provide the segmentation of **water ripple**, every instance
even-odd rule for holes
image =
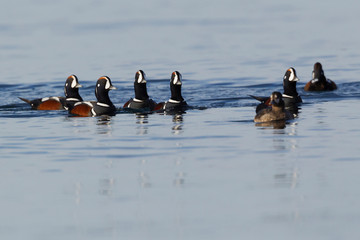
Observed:
[[[232,79],[210,80],[205,82],[188,79],[184,80],[183,95],[192,109],[199,109],[231,107],[255,106],[258,103],[248,95],[266,96],[269,95],[274,91],[282,91],[282,83],[251,84],[239,87],[238,83],[244,78],[240,78],[235,81]],[[0,117],[11,118],[21,118],[51,116],[59,114],[59,111],[37,111],[31,110],[29,106],[16,97],[20,96],[32,99],[40,97],[59,96],[63,95],[63,86],[59,83],[48,82],[40,84],[1,84],[0,89],[3,93],[0,108]],[[308,104],[326,101],[338,101],[344,99],[355,99],[360,98],[360,82],[338,83],[338,90],[331,92],[306,92],[302,89],[305,83],[298,84],[298,92],[303,97],[304,104]],[[148,81],[148,93],[156,102],[165,101],[170,97],[168,79],[154,79]],[[121,110],[122,104],[133,96],[133,90],[132,83],[114,82],[118,87],[117,91],[110,92],[110,96],[116,106],[119,107],[119,114],[127,114]],[[84,99],[91,100],[95,99],[93,88],[93,81],[82,81],[84,87],[79,90]],[[66,115],[66,111],[60,111],[60,114]]]

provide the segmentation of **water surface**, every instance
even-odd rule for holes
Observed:
[[[85,1],[52,3],[26,0],[18,2],[8,2],[0,9],[1,57],[0,150],[0,190],[0,236],[4,239],[260,239],[268,238],[279,239],[353,239],[359,235],[360,213],[358,200],[360,192],[356,186],[360,151],[357,144],[360,132],[358,104],[360,96],[359,33],[355,30],[360,19],[357,13],[359,3],[355,1],[323,4],[307,1],[295,4],[280,0],[271,2],[206,1],[202,2],[185,1],[174,3],[159,0],[150,2]],[[192,107],[183,114],[174,115],[158,114],[138,115],[121,111],[114,117],[79,118],[70,116],[64,111],[35,111],[16,97],[34,98],[63,95],[63,85],[69,74],[76,74],[84,87],[79,90],[85,100],[94,100],[94,83],[99,76],[108,75],[118,89],[110,92],[110,97],[119,109],[133,94],[133,79],[137,69],[144,69],[148,78],[148,93],[155,101],[165,101],[170,97],[169,80],[172,71],[179,70],[183,76],[183,96]],[[282,91],[282,78],[287,68],[294,66],[300,79],[298,90],[304,101],[297,118],[282,126],[258,126],[253,121],[257,102],[248,95],[269,96],[273,90]],[[339,89],[333,92],[309,93],[301,90],[311,77],[312,66],[317,60],[323,64],[326,76],[338,83]]]

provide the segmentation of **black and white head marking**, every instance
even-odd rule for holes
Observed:
[[[141,70],[140,70],[136,72],[136,77],[135,81],[140,84],[141,83],[146,83],[146,74]]]
[[[69,76],[72,78],[71,84],[71,88],[77,88],[82,87],[78,82],[78,80],[76,76],[74,75]]]
[[[275,96],[273,96],[272,99],[272,101],[278,104],[280,100],[280,99]]]
[[[296,73],[295,69],[291,67],[291,68],[288,69],[286,75],[285,73],[284,80],[287,76],[289,72],[288,80],[290,81],[294,81],[295,82],[299,80],[296,74]]]
[[[95,89],[95,93],[98,94],[98,89],[101,89],[101,87],[107,91],[112,90],[117,88],[113,86],[109,77],[105,76],[103,76],[98,79],[97,84]]]
[[[78,92],[78,88],[82,87],[82,85],[80,85],[76,76],[77,75],[70,75],[66,80],[64,88],[64,92],[66,97],[69,98],[76,98],[82,100]]]
[[[182,76],[180,72],[176,71],[172,73],[172,80],[171,78],[172,84],[177,85],[182,85]]]
[[[79,88],[83,86],[81,85],[80,85],[76,76],[74,75],[70,75],[72,76],[69,76],[66,82],[65,87],[68,87],[69,83],[70,83],[71,88]]]
[[[271,101],[277,104],[279,104],[282,98],[282,96],[280,92],[273,92],[271,95]]]
[[[112,90],[117,88],[113,86],[109,77],[105,76],[102,77],[98,80],[105,80],[104,89],[107,90]],[[99,88],[101,85],[102,84],[98,81],[97,87]]]

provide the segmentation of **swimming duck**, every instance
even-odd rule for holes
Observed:
[[[287,108],[293,108],[297,106],[298,104],[302,103],[302,99],[300,95],[298,93],[296,87],[297,81],[299,81],[299,78],[297,77],[295,69],[291,66],[285,73],[283,79],[283,87],[284,91],[282,95],[282,98],[285,104],[286,109]],[[259,97],[251,95],[250,96],[256,99],[261,102],[256,108],[256,112],[258,112],[263,109],[266,108],[271,105],[270,101],[270,97]]]
[[[73,107],[73,105],[77,102],[83,101],[79,93],[78,88],[82,87],[79,83],[76,75],[70,75],[67,79],[65,83],[64,88],[65,97],[47,97],[30,100],[20,97],[19,98],[30,105],[32,109],[37,110],[67,110]]]
[[[326,78],[324,74],[324,72],[321,63],[317,62],[314,64],[314,68],[312,73],[312,77],[313,79],[308,82],[305,86],[304,89],[306,91],[332,91],[337,89],[337,87],[335,83],[331,80]]]
[[[171,96],[169,100],[165,102],[162,102],[156,105],[155,110],[160,111],[162,110],[167,111],[183,111],[188,106],[181,93],[182,81],[182,76],[180,72],[176,71],[175,71],[171,74],[170,83]]]
[[[135,77],[134,85],[135,97],[130,99],[124,104],[123,108],[126,109],[144,109],[148,110],[153,111],[156,105],[156,102],[149,98],[147,91],[146,81],[146,77],[145,73],[141,70],[140,70],[136,72]]]
[[[116,109],[109,97],[108,92],[111,90],[116,89],[112,84],[110,78],[106,76],[101,76],[97,81],[95,89],[95,94],[98,101],[87,101],[79,102],[75,103],[73,108],[69,109],[69,113],[73,115],[86,117],[93,116],[107,115],[111,116],[116,114]]]
[[[270,97],[270,99],[271,107],[262,109],[262,110],[257,113],[254,119],[254,122],[267,122],[281,120],[289,120],[294,118],[293,114],[292,114],[288,111],[285,108],[285,104],[282,98],[282,94],[279,92],[273,92]]]

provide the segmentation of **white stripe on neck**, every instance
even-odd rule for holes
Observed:
[[[143,102],[145,101],[135,98],[133,98],[133,101],[136,102]]]
[[[81,101],[79,99],[75,98],[66,98],[67,101]]]
[[[104,103],[98,102],[97,101],[97,105],[104,107],[111,107],[109,105]]]
[[[286,98],[294,98],[294,97],[289,95],[283,94],[282,96]]]
[[[175,103],[178,104],[182,102],[180,101],[174,100],[170,98],[170,99],[167,101],[171,103]]]

